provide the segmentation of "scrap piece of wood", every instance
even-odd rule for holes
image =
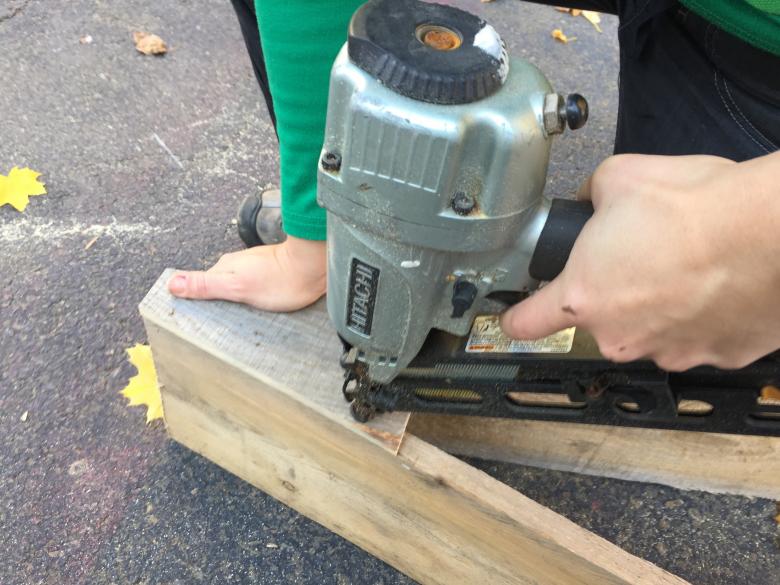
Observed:
[[[708,433],[509,419],[476,419],[465,416],[447,416],[415,413],[407,430],[426,441],[454,454],[622,479],[663,484],[678,488],[763,497],[780,500],[780,438],[774,437]]]
[[[340,390],[344,378],[338,361],[343,350],[322,301],[309,309],[292,314],[265,313],[240,304],[221,302],[199,303],[172,297],[167,291],[167,282],[175,271],[166,270],[140,305],[141,315],[166,328],[185,332],[197,347],[218,347],[228,339],[232,343],[224,358],[252,372],[265,383],[274,385],[280,392],[287,393],[314,409],[327,413],[345,427],[357,433],[363,434],[395,453],[398,449],[409,418],[409,413],[399,412],[377,418],[365,425],[354,421]],[[309,387],[328,389],[321,392],[308,392]],[[159,359],[153,349],[156,364]]]
[[[371,431],[352,421],[341,395],[337,339],[319,307],[291,315],[269,315],[228,303],[173,300],[164,287],[170,272],[164,274],[140,306],[160,379],[167,426],[172,437],[423,583],[557,584],[684,584],[682,580],[591,533],[469,465],[410,434],[403,435],[405,419],[389,417],[382,429],[370,424]],[[391,436],[403,436],[397,454]]]

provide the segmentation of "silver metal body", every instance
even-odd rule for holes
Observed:
[[[416,356],[432,327],[458,335],[468,334],[475,315],[498,311],[498,304],[485,297],[495,291],[521,291],[536,287],[527,267],[550,206],[543,196],[551,142],[544,120],[545,97],[553,91],[540,70],[524,60],[511,59],[506,82],[494,95],[465,105],[437,105],[409,99],[388,89],[350,62],[345,46],[332,68],[328,114],[323,153],[337,153],[342,158],[339,170],[319,171],[318,201],[328,212],[328,311],[341,336],[359,350],[359,359],[366,363],[371,381],[387,383]],[[461,318],[453,318],[453,285],[467,280],[476,286],[477,298]],[[472,213],[460,215],[453,210],[453,198],[459,193],[475,203]]]

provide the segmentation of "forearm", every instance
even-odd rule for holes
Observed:
[[[740,163],[750,189],[754,193],[756,226],[765,237],[766,245],[776,251],[780,250],[780,150],[771,154]]]
[[[736,204],[748,205],[749,209],[744,219],[737,229],[741,230],[746,246],[751,246],[755,253],[755,261],[766,271],[770,281],[770,289],[768,293],[778,300],[778,309],[775,316],[780,321],[780,151],[744,162],[739,164],[740,181],[743,186],[742,193],[735,193]]]

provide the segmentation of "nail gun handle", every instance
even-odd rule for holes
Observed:
[[[565,266],[577,237],[587,221],[593,214],[593,207],[591,201],[577,201],[557,198],[553,200],[546,222],[541,232],[529,265],[529,273],[532,278],[548,282],[558,276]]]

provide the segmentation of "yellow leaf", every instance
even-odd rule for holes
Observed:
[[[555,29],[551,32],[551,36],[555,39],[565,44],[570,42],[576,40],[577,37],[568,37],[563,33],[561,29]]]
[[[145,55],[161,55],[166,53],[168,49],[164,41],[157,35],[139,31],[133,33],[133,38],[137,50]]]
[[[163,407],[156,373],[150,347],[146,345],[137,344],[132,348],[127,349],[130,363],[136,367],[138,374],[130,379],[127,386],[121,391],[122,395],[129,399],[129,406],[147,405],[146,423],[163,417]]]
[[[44,184],[37,179],[41,174],[26,167],[21,169],[14,166],[7,176],[0,175],[0,205],[9,204],[18,211],[24,211],[29,202],[29,196],[41,195],[47,193]]]
[[[586,10],[582,10],[582,16],[586,18],[595,28],[599,33],[603,32],[599,25],[601,21],[599,12]]]

